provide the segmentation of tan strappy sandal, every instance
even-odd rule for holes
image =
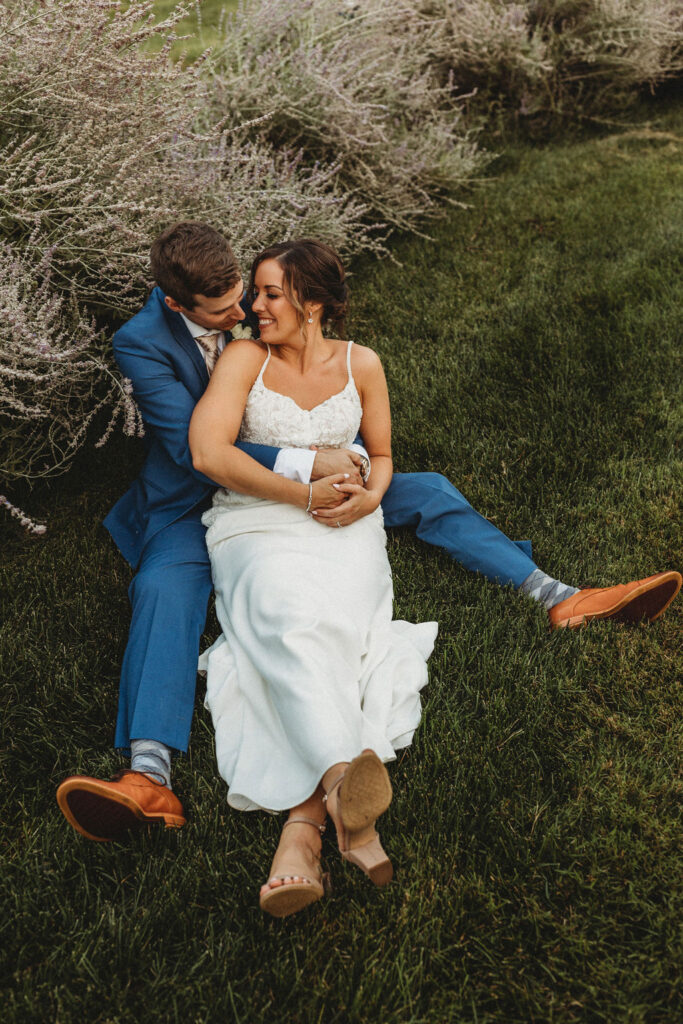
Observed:
[[[378,886],[386,885],[393,878],[393,868],[374,827],[375,821],[390,805],[392,797],[392,788],[386,768],[374,751],[365,750],[351,762],[345,772],[334,781],[322,800],[327,805],[330,795],[338,788],[337,800],[339,824],[337,830],[339,847],[342,858],[359,867]]]
[[[283,884],[260,894],[259,903],[262,910],[276,917],[284,917],[297,912],[321,898],[329,887],[329,879],[319,871],[318,877],[314,879],[294,871],[281,873],[271,876],[265,884],[268,885],[277,880],[282,880]],[[283,831],[289,825],[297,823],[308,824],[317,829],[322,837],[326,829],[326,825],[307,817],[301,816],[289,819],[283,826]]]

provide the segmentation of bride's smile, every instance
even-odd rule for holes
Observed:
[[[253,312],[258,316],[259,332],[263,341],[273,345],[287,345],[300,348],[305,341],[310,342],[313,335],[322,337],[319,325],[319,315],[314,315],[307,305],[306,312],[296,298],[286,293],[283,270],[276,259],[266,259],[258,266],[253,284],[252,303]]]

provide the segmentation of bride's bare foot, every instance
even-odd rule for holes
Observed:
[[[297,912],[324,895],[320,865],[320,854],[325,826],[323,822],[300,815],[292,815],[283,828],[279,844],[272,862],[270,877],[260,890],[260,908],[278,918]]]
[[[378,887],[387,884],[393,876],[393,867],[381,844],[375,828],[375,820],[390,804],[392,797],[391,784],[385,767],[373,751],[366,750],[348,765],[340,764],[333,766],[323,777],[323,787],[326,791],[325,802],[327,809],[335,824],[340,852],[343,858],[360,867]]]

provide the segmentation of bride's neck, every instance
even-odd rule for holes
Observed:
[[[308,333],[293,339],[278,346],[277,351],[279,358],[298,369],[303,374],[322,362],[329,356],[329,341],[323,337],[322,332],[319,327],[315,327]]]

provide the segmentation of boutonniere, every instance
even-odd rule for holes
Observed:
[[[253,339],[252,330],[250,326],[239,322],[229,332],[233,340],[242,339]]]

